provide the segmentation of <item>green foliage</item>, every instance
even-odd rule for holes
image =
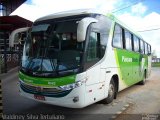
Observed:
[[[160,62],[153,62],[152,65],[152,67],[160,67]]]

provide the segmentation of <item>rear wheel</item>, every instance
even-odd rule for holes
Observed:
[[[112,102],[116,94],[116,87],[114,82],[113,79],[110,81],[108,92],[108,97],[105,99],[104,100],[105,103],[108,104]]]
[[[145,85],[146,81],[146,76],[147,78],[146,71],[145,69],[144,73],[144,77],[142,81],[140,81],[140,85]]]

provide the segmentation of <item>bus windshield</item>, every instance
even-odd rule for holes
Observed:
[[[27,39],[25,43],[23,52],[22,61],[22,65],[21,69],[25,72],[29,74],[29,73],[36,76],[53,76],[62,75],[70,73],[75,73],[79,72],[81,65],[82,55],[84,48],[84,43],[82,42],[77,42],[77,22],[75,21],[68,21],[66,22],[59,22],[52,24],[42,24],[34,25],[29,32]]]

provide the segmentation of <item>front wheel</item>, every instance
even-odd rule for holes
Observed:
[[[110,81],[108,92],[108,97],[105,99],[104,100],[105,103],[108,104],[112,102],[115,96],[116,92],[116,87],[114,82],[113,79]]]

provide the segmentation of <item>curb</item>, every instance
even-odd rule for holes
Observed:
[[[9,74],[13,73],[14,71],[18,71],[19,67],[19,66],[16,67],[10,70],[6,73],[4,73],[0,74],[0,78],[3,79],[3,77],[7,76]]]
[[[2,83],[0,79],[0,119],[2,119],[3,110],[2,99]]]

